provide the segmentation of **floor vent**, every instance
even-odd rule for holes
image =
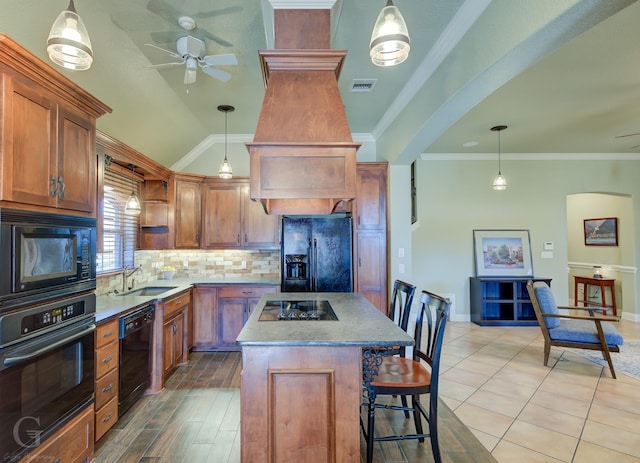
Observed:
[[[378,79],[353,79],[351,82],[351,92],[371,92],[374,86]]]

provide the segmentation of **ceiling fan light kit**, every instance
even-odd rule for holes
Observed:
[[[501,168],[500,164],[501,160],[500,134],[501,131],[507,129],[507,125],[500,125],[492,127],[490,130],[498,132],[498,159],[499,165],[498,174],[495,178],[493,182],[493,189],[497,191],[502,191],[507,189],[507,183],[505,178],[501,172]]]
[[[50,31],[47,42],[47,53],[52,62],[67,69],[76,70],[85,70],[89,69],[93,61],[93,55],[92,48],[88,33],[81,18],[76,11],[73,0],[70,0],[69,4],[66,10],[62,11],[53,24]]]
[[[393,66],[402,63],[407,59],[410,49],[410,40],[408,30],[403,17],[398,8],[393,4],[392,0],[387,0],[386,6],[381,11],[378,16],[374,26],[370,42],[370,56],[373,63],[378,66]]]

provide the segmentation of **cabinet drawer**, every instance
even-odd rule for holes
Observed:
[[[116,422],[118,418],[118,402],[117,397],[114,398],[101,408],[95,412],[95,441],[97,442]]]
[[[171,299],[164,302],[165,309],[164,316],[167,317],[178,311],[187,305],[191,303],[191,295],[190,291],[189,291]]]
[[[115,397],[117,397],[118,391],[118,369],[116,367],[96,382],[95,391],[95,408],[98,409]]]
[[[273,293],[277,292],[277,286],[239,286],[235,285],[233,286],[225,286],[220,288],[218,294],[218,298],[259,298],[268,293]]]
[[[118,366],[119,348],[119,342],[113,342],[96,350],[96,379],[102,378],[107,373]]]
[[[29,463],[48,462],[75,463],[90,459],[93,455],[94,429],[94,418],[93,405],[85,409],[82,413],[67,424],[50,438],[19,462],[22,463]]]
[[[96,349],[100,348],[109,343],[113,341],[118,339],[118,334],[119,327],[117,318],[109,322],[102,324],[98,325],[96,332]]]

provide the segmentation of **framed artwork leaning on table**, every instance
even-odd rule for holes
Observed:
[[[533,277],[533,271],[529,232],[528,230],[473,230],[475,265],[476,277]]]

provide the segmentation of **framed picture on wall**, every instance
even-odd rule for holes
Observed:
[[[533,271],[529,232],[528,230],[473,230],[474,242],[475,267],[476,277],[533,277]]]
[[[612,218],[584,219],[584,241],[586,246],[618,246],[618,231],[617,218]]]

